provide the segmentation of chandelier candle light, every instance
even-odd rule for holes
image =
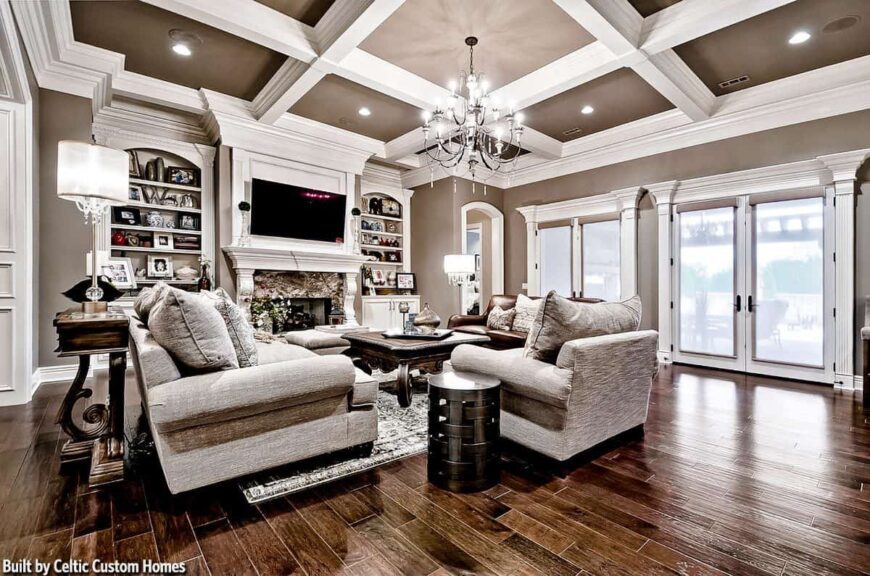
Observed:
[[[520,150],[523,116],[509,107],[507,114],[503,115],[489,94],[489,85],[482,73],[475,71],[473,49],[479,43],[476,37],[470,36],[464,40],[470,51],[469,72],[461,71],[459,83],[452,81],[448,87],[451,92],[446,104],[446,110],[442,110],[440,102],[436,103],[434,111],[423,113],[424,148],[431,171],[433,161],[445,169],[453,170],[465,160],[473,183],[476,179],[477,171],[481,166],[491,175],[502,170],[509,171],[515,168]],[[464,88],[465,96],[460,96]]]
[[[84,142],[62,141],[58,144],[57,189],[57,197],[75,202],[78,208],[84,215],[86,224],[90,220],[92,227],[92,283],[86,292],[87,302],[82,302],[83,312],[88,313],[106,312],[108,303],[101,301],[105,292],[98,285],[97,243],[98,225],[101,221],[107,207],[124,205],[128,199],[129,181],[127,152]]]

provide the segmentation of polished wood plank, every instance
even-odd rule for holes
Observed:
[[[373,550],[358,533],[318,496],[311,491],[292,495],[288,498],[302,516],[314,530],[346,565],[350,566],[369,558],[373,555]]]
[[[197,526],[195,533],[206,564],[212,576],[225,575],[256,576],[257,572],[247,555],[227,520],[222,520],[198,527]]]
[[[105,529],[72,539],[71,550],[71,559],[77,560],[88,563],[92,568],[92,563],[96,560],[107,563],[115,560],[114,543],[112,529]],[[89,574],[96,574],[92,570]]]
[[[383,519],[377,516],[373,516],[353,526],[357,531],[381,554],[397,567],[407,576],[426,576],[438,569],[438,565],[427,555],[398,532]]]

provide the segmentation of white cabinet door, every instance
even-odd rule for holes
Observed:
[[[392,302],[388,300],[363,300],[363,325],[376,330],[386,330],[393,327],[394,314]]]

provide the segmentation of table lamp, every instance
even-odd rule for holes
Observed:
[[[471,276],[476,273],[475,262],[475,256],[472,254],[456,254],[452,255],[445,255],[444,260],[444,271],[448,276],[448,280],[451,286],[460,286],[468,282]]]
[[[58,146],[57,189],[58,197],[75,202],[80,211],[84,214],[86,225],[89,219],[92,226],[92,282],[86,293],[87,300],[81,304],[84,313],[106,312],[108,302],[102,302],[103,289],[98,286],[97,245],[98,226],[108,206],[122,205],[127,203],[129,190],[128,157],[127,152],[89,143],[73,141],[59,141]]]

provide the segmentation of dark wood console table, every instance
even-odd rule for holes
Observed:
[[[79,364],[76,376],[69,389],[57,414],[57,421],[70,438],[62,447],[60,457],[62,462],[91,459],[89,482],[91,486],[120,481],[124,476],[124,393],[129,317],[122,312],[110,308],[106,313],[84,314],[78,307],[57,314],[54,321],[58,337],[58,347],[56,351],[62,357],[78,356]],[[109,382],[108,395],[105,404],[95,403],[86,407],[81,415],[85,426],[79,426],[73,419],[73,410],[78,401],[92,397],[93,390],[83,387],[87,378],[92,355],[109,354]]]
[[[340,335],[351,343],[351,348],[343,353],[354,359],[354,364],[369,374],[376,368],[386,372],[398,369],[397,388],[397,397],[399,405],[403,407],[410,406],[412,398],[410,370],[416,368],[433,373],[440,373],[444,361],[449,360],[453,349],[460,344],[484,344],[489,342],[489,337],[485,336],[457,332],[442,340],[385,338],[382,332],[354,332]]]

